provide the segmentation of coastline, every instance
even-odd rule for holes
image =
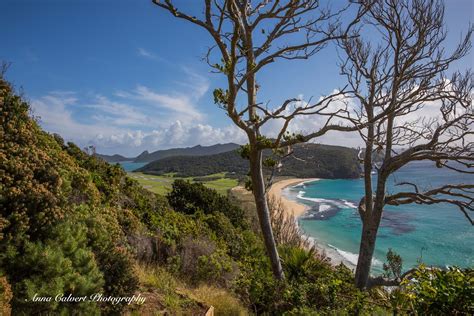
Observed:
[[[301,185],[307,182],[311,182],[321,180],[318,178],[305,179],[297,178],[292,178],[290,179],[282,180],[277,182],[272,185],[268,193],[270,197],[280,199],[283,206],[288,215],[294,216],[296,224],[299,226],[298,219],[302,216],[310,209],[310,207],[297,201],[296,199],[289,199],[283,192],[284,189],[289,187]],[[314,247],[321,253],[330,259],[332,265],[336,266],[342,263],[351,270],[355,270],[355,263],[350,261],[340,253],[336,249],[322,243],[314,237],[303,234],[305,232],[300,229],[303,238],[307,238]]]
[[[309,207],[303,204],[293,200],[288,199],[282,192],[282,190],[288,187],[293,186],[300,185],[307,182],[317,181],[321,179],[315,178],[308,179],[296,178],[290,178],[292,179],[287,179],[279,181],[273,184],[269,190],[268,194],[270,198],[280,199],[283,206],[284,206],[286,213],[295,217],[295,219],[303,215],[309,208]]]

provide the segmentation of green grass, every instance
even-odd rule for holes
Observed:
[[[171,190],[171,186],[174,180],[178,179],[182,179],[187,180],[191,182],[195,182],[193,177],[182,178],[178,177],[174,177],[174,174],[166,174],[158,176],[135,172],[131,172],[127,174],[132,178],[136,180],[145,188],[155,193],[163,195],[167,194]],[[215,189],[219,194],[226,195],[228,190],[238,185],[238,181],[234,179],[225,178],[225,173],[218,173],[198,178],[210,178],[210,181],[199,181],[209,188]]]

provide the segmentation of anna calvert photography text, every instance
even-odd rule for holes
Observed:
[[[140,292],[138,295],[119,297],[110,296],[106,296],[100,293],[96,293],[88,296],[74,296],[71,294],[66,295],[62,293],[55,296],[40,296],[36,292],[30,302],[53,302],[51,301],[66,303],[94,302],[101,302],[110,303],[114,305],[125,303],[128,305],[135,303],[140,305],[144,303],[146,299],[146,297],[141,296]]]

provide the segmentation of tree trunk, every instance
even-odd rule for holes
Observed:
[[[375,247],[375,245],[378,227],[371,219],[367,219],[367,223],[363,223],[361,240],[359,253],[357,266],[355,276],[355,282],[356,286],[360,289],[366,289],[370,275],[370,270]]]
[[[277,249],[276,243],[273,234],[270,216],[265,191],[265,186],[262,168],[262,150],[252,149],[250,157],[250,165],[253,193],[255,200],[260,226],[263,236],[267,252],[270,258],[273,273],[275,277],[280,280],[284,279],[284,275]]]

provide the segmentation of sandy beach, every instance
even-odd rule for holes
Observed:
[[[289,186],[294,186],[300,184],[304,182],[310,182],[320,180],[316,178],[308,179],[294,178],[283,180],[277,182],[273,184],[268,193],[270,197],[273,197],[281,200],[281,202],[289,215],[293,215],[297,223],[297,218],[301,216],[310,208],[305,205],[289,199],[282,193],[283,189]],[[331,263],[334,265],[338,265],[342,263],[351,269],[355,269],[355,264],[340,254],[337,250],[319,242],[316,238],[309,236],[302,236],[308,238],[311,242],[320,252],[324,254],[331,259]]]
[[[277,182],[273,184],[268,192],[269,196],[277,199],[281,199],[281,202],[287,212],[292,215],[296,218],[304,214],[308,208],[307,206],[288,199],[282,194],[282,190],[287,187],[299,184],[304,182],[316,181],[320,179],[315,178],[311,179],[291,178],[291,179],[282,180]]]

